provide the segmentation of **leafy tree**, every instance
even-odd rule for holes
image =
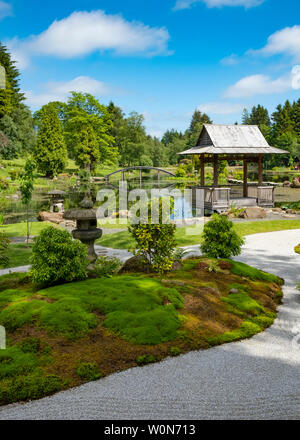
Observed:
[[[67,158],[67,151],[64,139],[62,124],[55,109],[50,105],[46,105],[41,108],[40,125],[38,133],[36,146],[34,150],[34,158],[37,164],[38,171],[50,178],[62,172],[66,166]]]
[[[118,151],[114,144],[114,139],[110,132],[112,128],[112,123],[109,112],[105,106],[100,104],[96,98],[87,93],[82,93],[72,92],[67,104],[65,111],[65,137],[69,153],[75,160],[77,164],[94,170],[98,162],[106,162],[115,163],[118,157]]]
[[[243,243],[244,245],[244,240],[236,232],[233,228],[233,224],[226,216],[214,214],[211,221],[205,224],[203,234],[203,240],[201,246],[201,252],[211,258],[229,258],[240,254]]]
[[[28,159],[25,164],[24,170],[21,176],[20,183],[20,188],[22,204],[26,205],[26,211],[27,233],[27,246],[28,244],[30,235],[29,226],[29,205],[32,198],[34,187],[34,172],[36,168],[36,164],[32,159]]]
[[[5,68],[6,74],[7,84],[11,94],[12,106],[15,108],[24,101],[24,94],[20,92],[19,81],[20,74],[16,66],[16,62],[12,60],[9,52],[5,45],[0,42],[0,64]]]

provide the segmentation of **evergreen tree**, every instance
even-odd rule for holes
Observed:
[[[52,177],[62,172],[66,166],[67,156],[67,151],[64,139],[62,125],[56,110],[51,106],[46,105],[41,108],[40,127],[37,138],[37,144],[34,150],[34,158],[37,164],[38,171],[47,176],[48,177]]]
[[[202,112],[196,109],[192,117],[192,118],[188,132],[188,136],[187,147],[190,148],[196,146],[199,137],[202,130],[204,124],[212,124],[212,121],[207,114],[203,113]]]
[[[8,89],[10,89],[12,94],[12,104],[14,108],[24,101],[24,94],[20,92],[19,81],[20,74],[16,66],[16,62],[11,59],[11,56],[6,47],[0,41],[0,63],[5,69]]]

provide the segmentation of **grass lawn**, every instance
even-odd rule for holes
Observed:
[[[237,232],[243,236],[252,235],[252,234],[276,231],[294,229],[300,229],[300,220],[273,220],[271,221],[258,221],[239,223],[235,223],[234,227]],[[135,243],[127,231],[106,235],[97,242],[99,245],[116,249],[129,249],[133,247]],[[201,235],[201,228],[188,227],[186,228],[177,228],[176,233],[176,239],[179,246],[195,245],[200,243]]]
[[[162,280],[158,275],[126,274],[105,278],[90,279],[40,290],[32,285],[26,274],[11,274],[0,278],[0,324],[6,328],[8,344],[6,350],[0,350],[0,405],[42,397],[116,372],[194,350],[208,348],[220,344],[250,337],[270,326],[277,315],[277,307],[282,298],[281,279],[245,265],[237,265],[230,260],[198,259],[185,260],[181,269],[165,274]]]
[[[4,233],[7,237],[26,237],[27,235],[27,226],[26,222],[21,222],[23,223],[20,223],[5,225],[0,226],[0,232]],[[35,236],[40,234],[42,230],[49,226],[53,226],[58,227],[58,226],[52,223],[48,222],[33,222],[31,223],[30,224],[30,234],[31,236]]]
[[[29,260],[32,252],[32,245],[30,244],[29,243],[28,247],[24,244],[10,244],[8,248],[7,257],[8,255],[9,261],[8,267],[17,267],[30,264]],[[4,269],[5,268],[0,265],[0,269]]]

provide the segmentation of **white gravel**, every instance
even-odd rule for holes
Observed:
[[[209,350],[194,352],[142,368],[131,369],[108,377],[100,381],[89,383],[44,399],[23,404],[15,404],[0,408],[0,419],[34,419],[38,420],[61,419],[115,419],[254,419],[300,419],[300,293],[296,288],[296,283],[300,281],[300,256],[294,253],[293,248],[300,240],[300,230],[292,230],[249,236],[240,260],[285,278],[284,303],[280,308],[279,317],[271,328],[251,339],[214,348]]]

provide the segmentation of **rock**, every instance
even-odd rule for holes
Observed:
[[[120,273],[132,272],[136,272],[149,273],[151,269],[150,266],[149,262],[145,261],[141,256],[135,256],[127,260],[119,272]]]
[[[285,214],[281,217],[288,218],[296,218],[296,215],[289,214]]]
[[[245,210],[239,214],[239,218],[250,219],[261,219],[266,218],[267,214],[265,210],[265,209],[258,207],[247,207],[249,208],[245,208]]]
[[[239,293],[238,289],[232,288],[229,292],[229,294],[238,294]]]
[[[299,182],[298,178],[295,178],[290,186],[292,187],[290,188],[300,188],[300,180]]]
[[[38,220],[43,222],[45,221],[50,222],[56,224],[64,223],[63,214],[61,213],[52,213],[43,211],[38,214]]]
[[[270,210],[274,213],[277,213],[275,212],[280,213],[282,212],[282,209],[280,208],[273,208]]]
[[[300,215],[300,211],[299,211],[292,209],[287,209],[286,213],[289,214],[291,214]]]
[[[291,185],[290,181],[284,181],[283,183],[283,187],[290,187]]]

